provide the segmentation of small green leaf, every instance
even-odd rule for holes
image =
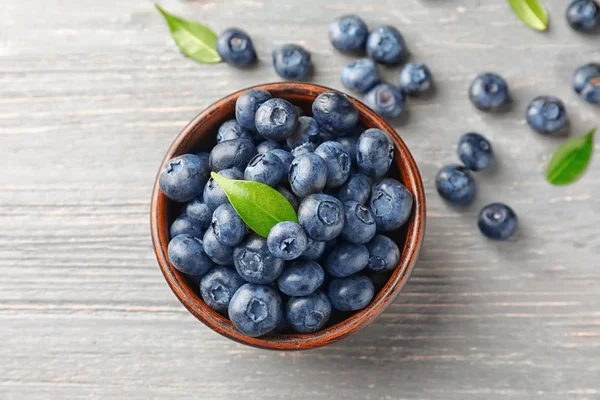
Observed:
[[[570,139],[561,145],[553,154],[547,166],[546,175],[548,182],[554,185],[565,185],[576,181],[584,172],[590,160],[593,149],[593,137],[596,130],[595,128],[584,135]]]
[[[182,52],[189,57],[201,63],[217,63],[222,60],[216,50],[217,35],[209,28],[199,23],[184,20],[168,13],[157,4],[154,5],[166,20],[171,31],[173,39]]]
[[[532,28],[539,31],[545,31],[548,26],[548,14],[543,4],[538,0],[508,0],[510,5],[517,16],[526,24]]]
[[[294,208],[284,196],[276,190],[267,185],[257,182],[238,180],[232,180],[224,177],[212,171],[211,176],[216,182],[225,192],[232,205],[245,223],[255,232],[263,237],[267,237],[271,228],[281,221],[288,221],[299,222]]]

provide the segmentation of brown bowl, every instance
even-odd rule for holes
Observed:
[[[249,337],[238,331],[230,321],[207,306],[198,294],[197,283],[171,266],[167,256],[170,223],[177,217],[180,206],[163,195],[159,188],[157,179],[154,186],[151,207],[151,228],[153,245],[160,268],[168,284],[182,304],[199,320],[218,333],[238,342],[260,348],[278,350],[297,350],[317,348],[344,339],[366,327],[393,302],[407,281],[414,267],[423,240],[425,223],[425,199],[422,181],[416,164],[406,145],[393,129],[377,114],[358,100],[351,98],[357,107],[361,124],[367,128],[378,128],[389,133],[395,145],[394,163],[391,168],[390,175],[400,180],[408,188],[414,199],[412,214],[404,226],[390,235],[401,250],[401,259],[399,264],[384,281],[376,284],[377,294],[366,308],[350,315],[341,314],[329,327],[312,334],[272,334],[257,338]],[[215,144],[218,127],[224,122],[234,117],[235,103],[238,97],[248,89],[243,89],[220,100],[210,106],[191,121],[178,136],[167,152],[161,165],[161,169],[169,159],[186,153],[209,149]],[[321,93],[331,89],[313,84],[284,82],[260,85],[254,87],[267,90],[275,97],[284,98],[310,112],[312,102]]]

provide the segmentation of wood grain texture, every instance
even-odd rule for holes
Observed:
[[[316,399],[596,399],[600,397],[600,177],[600,163],[594,160],[581,183],[554,188],[543,181],[544,162],[560,142],[531,133],[524,121],[524,106],[538,94],[558,95],[565,101],[576,135],[600,125],[600,110],[579,100],[570,88],[570,75],[579,64],[600,60],[599,37],[572,32],[564,20],[565,1],[544,0],[551,16],[550,31],[542,35],[524,26],[503,1],[457,0],[298,1],[230,0],[225,2],[163,0],[160,4],[175,14],[208,23],[216,32],[234,25],[245,28],[254,39],[261,62],[258,68],[242,72],[223,65],[200,65],[180,55],[150,0],[1,1],[0,7],[0,155],[3,162],[0,189],[0,399],[148,399],[213,398]],[[325,33],[332,17],[356,11],[372,26],[383,22],[397,26],[405,36],[414,60],[427,61],[436,78],[437,92],[432,98],[411,101],[408,121],[394,124],[419,163],[428,199],[427,233],[418,266],[400,298],[372,325],[357,336],[325,348],[299,354],[266,352],[235,344],[204,327],[177,302],[157,268],[149,237],[149,203],[154,176],[166,149],[183,126],[202,109],[225,94],[250,85],[279,80],[269,66],[269,53],[276,44],[297,41],[312,51],[316,70],[313,82],[339,88],[338,71],[350,58],[333,52]],[[500,161],[497,170],[476,176],[480,194],[472,207],[461,211],[442,203],[434,191],[433,178],[440,165],[455,161],[455,144],[463,131],[479,131],[491,138]],[[474,111],[465,93],[471,78],[485,69],[503,74],[511,87],[516,106],[507,114],[489,115]],[[475,220],[479,208],[491,201],[506,201],[518,212],[522,228],[518,239],[506,243],[491,243],[478,234]],[[398,70],[386,68],[384,75],[393,80]]]

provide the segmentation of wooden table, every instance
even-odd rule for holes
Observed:
[[[0,190],[0,399],[306,399],[600,399],[600,160],[595,159],[585,177],[575,185],[553,188],[542,177],[547,157],[562,141],[533,134],[524,121],[524,107],[537,94],[559,95],[568,107],[574,135],[600,125],[600,109],[582,102],[571,89],[571,73],[582,63],[600,60],[600,36],[584,36],[571,30],[564,20],[565,1],[544,0],[551,14],[551,29],[546,33],[533,32],[515,18],[505,1],[451,0],[359,1],[163,0],[160,4],[175,14],[207,23],[216,31],[239,25],[253,36],[261,61],[258,68],[240,71],[224,65],[201,65],[183,57],[175,47],[164,22],[149,0],[4,0],[0,5],[0,149],[2,164]],[[210,103],[237,89],[278,79],[268,64],[273,46],[296,41],[312,51],[316,71],[313,82],[341,89],[338,74],[349,58],[332,51],[326,32],[333,17],[348,12],[360,13],[370,25],[393,24],[404,33],[414,60],[427,62],[436,77],[437,93],[429,99],[411,100],[409,120],[395,126],[419,162],[428,197],[427,235],[416,271],[400,298],[369,328],[354,338],[319,350],[300,353],[266,352],[238,345],[215,334],[196,321],[175,299],[157,268],[149,237],[149,198],[155,174],[168,145],[187,122]],[[478,130],[492,140],[500,165],[494,172],[477,174],[479,195],[474,206],[459,211],[442,202],[434,190],[434,176],[441,165],[456,161],[455,147],[461,133]],[[508,80],[515,100],[513,111],[497,116],[475,111],[466,95],[467,87],[477,72],[496,71]],[[475,219],[481,206],[493,201],[507,202],[518,212],[522,228],[518,240],[495,244],[479,234]],[[385,77],[394,80],[398,69],[385,69]]]

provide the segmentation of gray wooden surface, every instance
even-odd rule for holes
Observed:
[[[0,399],[315,399],[599,399],[600,391],[600,160],[595,159],[584,179],[571,187],[550,187],[541,176],[548,155],[561,142],[532,134],[524,122],[524,106],[537,94],[556,94],[566,102],[576,135],[600,124],[600,110],[579,100],[570,88],[571,73],[581,63],[600,60],[600,36],[581,36],[568,28],[563,17],[565,0],[544,0],[551,14],[551,31],[541,35],[523,26],[502,0],[377,0],[285,1],[265,0],[189,1],[163,0],[162,5],[173,13],[208,23],[216,32],[233,25],[243,27],[253,36],[261,61],[259,68],[241,72],[224,65],[201,65],[180,56],[152,2],[143,0],[5,0],[0,3],[0,379]],[[156,265],[149,237],[149,200],[155,172],[168,145],[187,122],[208,104],[237,89],[277,79],[268,62],[271,48],[285,42],[300,42],[312,51],[316,68],[315,83],[341,88],[337,74],[348,59],[334,52],[327,39],[327,26],[334,16],[352,11],[361,14],[371,26],[384,22],[397,26],[407,38],[414,60],[427,61],[439,87],[434,98],[411,101],[409,121],[396,126],[420,165],[428,197],[427,233],[418,267],[402,295],[375,324],[356,337],[323,349],[300,353],[266,352],[238,345],[203,327],[180,305],[166,285]],[[492,140],[501,163],[494,172],[477,175],[479,195],[475,205],[461,212],[441,202],[434,190],[434,174],[442,164],[455,161],[455,144],[460,134],[470,130],[480,131]],[[512,112],[500,116],[475,112],[465,93],[474,74],[486,70],[499,72],[508,80],[516,102]],[[479,207],[496,200],[510,203],[521,217],[521,237],[507,243],[493,243],[482,238],[475,225]],[[392,68],[385,73],[391,79],[398,72]]]

